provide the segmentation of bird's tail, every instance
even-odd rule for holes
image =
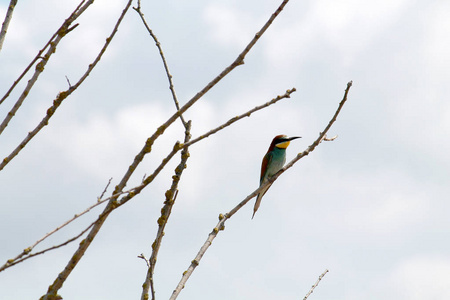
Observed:
[[[263,193],[261,192],[260,192],[257,197],[254,207],[254,211],[252,217],[253,220],[255,214],[259,207],[261,202]]]

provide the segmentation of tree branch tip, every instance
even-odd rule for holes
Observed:
[[[327,138],[325,134],[325,136],[323,140],[326,141],[333,141],[339,136],[337,135],[336,135],[330,138]]]
[[[353,82],[351,79],[347,84],[347,89],[351,87],[353,83]]]
[[[296,88],[294,87],[291,89],[286,90],[287,97],[290,98],[290,94],[296,91]]]
[[[146,263],[148,267],[149,268],[150,268],[150,264],[149,260],[145,257],[143,253],[142,253],[136,257],[143,259]]]
[[[70,32],[75,29],[75,28],[79,26],[79,23],[74,24],[72,27],[71,27],[66,30],[66,34]]]

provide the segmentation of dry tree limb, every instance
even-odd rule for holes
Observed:
[[[3,23],[2,22],[2,27],[0,33],[0,51],[1,51],[6,35],[9,25],[10,22],[12,18],[13,12],[18,0],[11,0]]]
[[[177,110],[180,110],[180,108],[176,93],[174,87],[172,79],[173,77],[170,72],[164,53],[162,49],[161,45],[156,36],[148,25],[141,10],[141,2],[142,1],[138,0],[138,6],[133,8],[139,15],[143,23],[150,35],[153,39],[159,51],[164,67],[169,83],[169,88],[170,90]],[[180,115],[180,118],[185,128],[187,129],[187,123],[184,119],[183,115]]]
[[[143,259],[146,263],[148,268],[150,268],[150,264],[148,259],[147,259],[143,253],[142,253],[136,257]]]
[[[76,28],[78,24],[70,27],[73,22],[95,1],[91,0],[82,6],[84,0],[80,4],[70,16],[66,19],[62,25],[43,49],[49,48],[43,58],[41,55],[43,51],[36,57],[24,72],[8,91],[6,95],[2,98],[2,102],[6,98],[19,81],[31,67],[38,59],[42,60],[36,65],[34,73],[16,102],[3,121],[0,125],[0,134],[2,133],[16,113],[29,93],[43,71],[52,54],[56,52],[56,47],[65,35]],[[0,164],[0,171],[3,167]],[[21,148],[25,146],[24,144]]]
[[[121,15],[116,23],[112,32],[108,38],[107,37],[104,45],[97,56],[91,64],[89,64],[87,71],[83,75],[78,81],[78,82],[65,91],[59,93],[54,101],[52,106],[47,110],[46,115],[36,127],[31,131],[28,134],[22,142],[5,158],[0,162],[0,171],[25,147],[28,143],[44,126],[48,125],[50,119],[61,104],[63,100],[64,100],[78,88],[90,74],[100,60],[117,32],[120,25],[126,13],[131,5],[132,0],[129,0]],[[64,32],[72,30],[72,28],[66,28]],[[91,0],[86,5],[90,2],[94,2]],[[59,34],[57,38],[58,40]],[[40,62],[37,67],[38,68]]]
[[[80,243],[80,247],[76,252],[69,262],[64,271],[60,273],[53,283],[48,289],[47,293],[41,299],[46,300],[51,299],[57,295],[57,291],[61,288],[64,282],[70,274],[73,269],[84,254],[85,251],[90,243],[96,235],[101,226],[98,226],[98,223],[102,224],[106,218],[107,214],[97,221],[88,235],[87,238]],[[41,128],[47,124],[48,120],[60,104],[62,100],[66,98],[71,93],[87,78],[94,67],[98,63],[118,30],[119,26],[132,3],[132,0],[129,0],[126,5],[117,21],[111,34],[106,40],[105,44],[96,58],[93,63],[89,65],[88,69],[76,84],[63,93],[63,95],[59,94],[61,99],[60,101],[54,101],[54,105],[47,111],[47,116],[40,122],[43,123]],[[111,201],[107,206],[113,205],[115,201]],[[40,130],[39,125],[36,129]]]
[[[305,296],[303,299],[303,300],[307,300],[308,297],[312,294],[314,290],[318,285],[319,283],[322,279],[329,271],[327,268],[319,277],[317,281],[313,284],[310,290]]]
[[[284,95],[279,95],[268,102],[262,105],[256,107],[250,110],[245,113],[232,118],[225,123],[211,130],[204,134],[203,134],[189,142],[184,144],[183,147],[187,147],[191,145],[196,143],[201,140],[208,137],[213,134],[229,126],[235,122],[243,118],[248,117],[253,113],[264,108],[276,103],[280,100],[291,97],[289,96],[297,90],[294,86],[293,88],[286,91]]]
[[[178,194],[178,184],[181,178],[183,172],[186,167],[186,163],[190,155],[187,146],[181,152],[181,161],[175,169],[175,172],[170,189],[166,191],[165,195],[166,199],[163,207],[161,210],[161,215],[158,219],[158,229],[156,237],[152,245],[152,253],[149,262],[149,266],[144,284],[142,285],[143,289],[141,299],[146,300],[149,298],[148,292],[150,286],[152,299],[155,300],[155,290],[153,277],[156,264],[157,258],[164,234],[164,230],[171,214],[172,209]],[[190,136],[191,121],[186,123],[186,127],[184,143],[190,142],[191,134]]]
[[[306,156],[316,148],[324,138],[326,134],[335,121],[342,108],[346,101],[349,90],[353,82],[349,81],[342,100],[339,104],[338,108],[326,127],[323,132],[320,133],[318,138],[303,152],[299,153],[296,157],[287,164],[264,184],[259,187],[253,192],[227,213],[225,215],[221,214],[219,216],[219,221],[207,238],[207,239],[198,252],[196,256],[186,271],[184,271],[181,279],[169,300],[174,300],[176,299],[195,269],[199,264],[203,256],[210,246],[220,231],[225,229],[225,223],[227,219],[229,219],[240,209],[261,191],[266,187],[271,184],[282,174],[288,169],[292,167],[297,161]]]
[[[109,198],[101,201],[109,201],[103,212],[99,216],[88,228],[92,228],[87,237],[81,242],[79,247],[76,251],[63,271],[58,276],[48,290],[47,294],[42,297],[42,300],[47,300],[56,295],[57,291],[60,289],[67,278],[81,259],[101,228],[106,219],[112,211],[116,209],[130,200],[142,191],[147,185],[151,183],[170,160],[181,148],[179,146],[180,142],[177,142],[173,149],[157,168],[152,175],[148,176],[141,185],[126,192],[122,192],[116,193]],[[126,193],[127,195],[118,200],[119,195]]]
[[[0,272],[1,272],[10,267],[26,260],[32,257],[43,254],[51,250],[57,249],[70,243],[74,241],[83,235],[87,230],[93,226],[93,223],[86,228],[79,234],[58,245],[50,247],[35,253],[30,253],[35,247],[46,239],[72,222],[101,204],[109,200],[110,198],[105,199],[101,200],[106,192],[107,189],[111,182],[112,178],[110,178],[100,197],[97,198],[97,202],[84,210],[83,212],[76,214],[70,219],[65,222],[48,233],[38,240],[32,245],[26,248],[18,255],[14,258],[8,259],[6,263],[0,267]]]
[[[42,53],[47,49],[58,34],[66,25],[65,21],[62,26],[55,32],[49,40],[44,46],[41,50],[39,50],[37,54],[27,67],[25,69],[20,76],[16,79],[12,85],[8,90],[4,96],[0,99],[0,104],[7,98],[8,98],[10,94],[12,91],[28,72],[37,60],[41,59],[42,57]],[[84,0],[83,0],[74,11],[71,15],[71,16],[80,9],[81,5],[86,1]],[[70,17],[69,17],[66,21],[70,19]],[[92,3],[94,1],[91,1],[91,5]]]
[[[9,259],[1,268],[0,266],[0,272],[6,269],[24,261],[28,259],[36,256],[41,255],[49,251],[54,250],[67,245],[72,242],[78,239],[79,238],[90,229],[93,225],[93,223],[92,223],[80,233],[64,242],[59,244],[34,253],[29,253],[32,249],[32,247],[27,248],[23,250],[23,251],[20,255],[13,259]],[[44,238],[37,242],[41,242],[45,237],[46,239],[49,235],[48,233]],[[61,229],[62,227],[58,228],[54,231]],[[66,225],[68,224],[64,224],[64,226]],[[33,247],[35,246],[34,244]]]

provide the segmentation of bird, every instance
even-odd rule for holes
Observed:
[[[266,183],[268,179],[274,175],[282,168],[285,163],[286,159],[286,149],[289,145],[292,140],[302,137],[289,137],[285,135],[276,135],[273,139],[267,152],[262,160],[260,182],[260,186]],[[270,184],[258,193],[254,207],[252,219],[254,218],[254,216],[260,205],[262,198],[272,184]]]

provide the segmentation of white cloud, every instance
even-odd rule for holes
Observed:
[[[391,274],[390,279],[393,287],[391,288],[403,299],[415,300],[430,299],[450,299],[450,287],[449,283],[450,273],[450,258],[441,256],[420,256],[418,257],[412,257],[405,260],[398,265]]]
[[[450,62],[450,58],[448,54],[450,51],[450,43],[448,36],[450,29],[450,20],[448,17],[448,12],[450,9],[450,3],[445,2],[432,6],[427,15],[427,21],[426,32],[424,36],[426,42],[424,43],[427,62],[432,69],[429,71],[441,71],[445,74],[432,72],[437,75],[435,79],[442,78],[441,75],[449,75]],[[440,6],[444,4],[444,7]]]
[[[297,19],[294,24],[288,22],[284,28],[275,25],[271,29],[272,33],[268,35],[266,55],[274,64],[291,64],[295,61],[303,61],[311,55],[321,51],[325,47],[329,47],[340,56],[343,62],[347,64],[352,61],[357,53],[366,49],[372,39],[387,28],[396,19],[407,2],[403,0],[391,1],[362,2],[355,0],[340,1],[320,0],[311,3],[308,11]],[[294,7],[289,7],[290,10],[305,10],[298,4]]]
[[[343,232],[365,232],[367,236],[378,237],[383,236],[387,238],[409,234],[412,228],[421,228],[435,216],[436,212],[432,210],[433,205],[438,205],[440,199],[432,199],[436,189],[417,181],[406,173],[392,167],[384,167],[377,171],[372,170],[368,172],[351,170],[342,170],[342,164],[336,169],[331,166],[323,165],[318,160],[307,161],[307,169],[300,172],[307,172],[307,176],[303,175],[301,179],[302,183],[301,202],[295,204],[291,214],[301,213],[305,210],[320,210],[328,226],[336,228]],[[291,193],[295,194],[295,182],[298,178],[288,176],[287,180],[289,184]],[[320,197],[319,203],[308,200]],[[321,182],[326,182],[322,187]],[[295,195],[290,197],[295,200]]]
[[[88,115],[86,120],[74,119],[61,120],[58,127],[49,127],[50,134],[46,136],[49,144],[55,146],[60,154],[68,160],[73,165],[94,177],[105,179],[105,174],[120,174],[143,146],[146,140],[163,121],[167,111],[157,104],[142,104],[128,107],[112,115],[108,115],[98,112]],[[167,130],[168,139],[177,140],[172,131]]]
[[[254,18],[247,14],[234,8],[228,7],[222,4],[212,3],[207,6],[204,11],[203,16],[206,22],[211,27],[209,33],[212,39],[222,45],[233,46],[237,48],[241,48],[249,42],[253,34],[255,33],[253,28],[255,23]]]

